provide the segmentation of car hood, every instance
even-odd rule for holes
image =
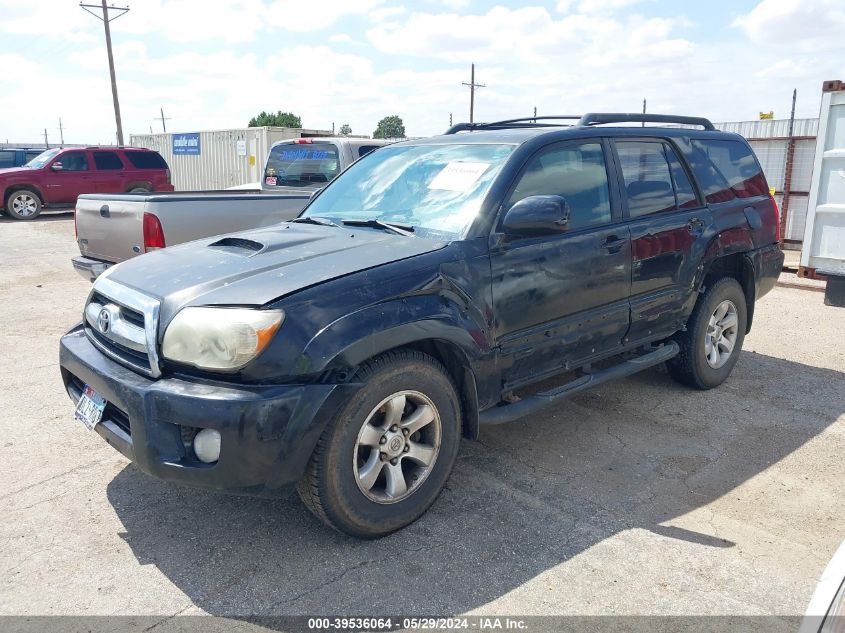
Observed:
[[[397,235],[382,231],[289,223],[275,226],[205,239],[149,253],[114,266],[103,277],[161,300],[160,320],[165,326],[181,308],[190,305],[260,306],[304,288],[366,269],[433,251],[446,246],[445,242]]]
[[[33,169],[22,167],[12,167],[10,168],[6,168],[0,169],[0,178],[13,175],[27,173],[31,173]]]

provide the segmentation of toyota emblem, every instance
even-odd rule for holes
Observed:
[[[98,328],[101,333],[106,333],[109,329],[111,316],[109,310],[104,307],[99,313],[97,320],[97,324]]]

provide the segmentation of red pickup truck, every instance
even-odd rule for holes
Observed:
[[[93,146],[84,148],[56,148],[47,150],[22,167],[0,170],[0,194],[2,194],[3,208],[12,218],[19,220],[30,220],[36,218],[43,208],[73,208],[79,195],[88,193],[163,192],[173,191],[169,166],[156,151],[140,148],[106,147]]]

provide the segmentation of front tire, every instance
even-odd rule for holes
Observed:
[[[687,325],[687,330],[676,335],[675,339],[680,347],[680,354],[666,363],[669,373],[677,381],[694,388],[705,390],[718,386],[727,379],[738,359],[744,339],[747,320],[747,309],[745,295],[739,283],[733,278],[723,277],[710,286],[699,298]]]
[[[362,382],[363,386],[338,413],[323,432],[298,488],[299,495],[307,507],[322,521],[336,530],[361,538],[378,538],[405,527],[421,516],[435,500],[445,485],[456,460],[460,441],[461,418],[460,399],[443,366],[431,357],[416,351],[404,350],[383,354],[360,368],[354,380]]]
[[[17,220],[30,220],[34,219],[40,215],[42,208],[42,202],[39,196],[34,191],[24,189],[13,192],[7,199],[6,208],[6,212],[13,218]]]

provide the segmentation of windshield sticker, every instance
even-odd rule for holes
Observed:
[[[296,148],[298,149],[282,150],[278,153],[277,159],[285,161],[308,160],[323,160],[334,156],[334,152],[330,153],[328,150],[314,149],[306,149]]]
[[[272,186],[276,186],[277,184],[277,177],[275,176],[267,176],[265,180],[266,185]]]
[[[459,192],[466,192],[471,188],[490,165],[490,163],[476,162],[469,162],[455,161],[447,164],[434,178],[428,185],[428,189],[432,189],[445,190]]]

